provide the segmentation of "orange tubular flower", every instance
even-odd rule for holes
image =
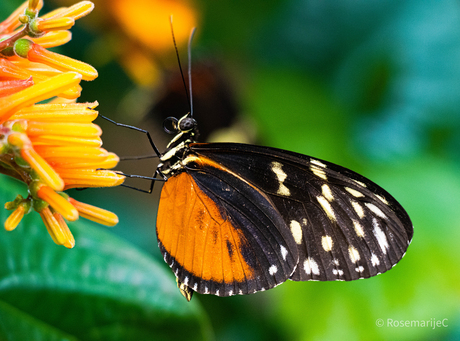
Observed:
[[[0,97],[3,97],[17,92],[28,87],[33,85],[33,82],[31,78],[30,78],[26,80],[19,80],[7,81],[3,82],[3,86],[0,90]]]
[[[120,185],[125,177],[109,169],[115,167],[120,159],[116,155],[101,148],[102,143],[100,127],[92,123],[99,114],[95,109],[99,103],[78,103],[61,98],[75,99],[81,94],[80,80],[91,80],[97,77],[97,71],[90,65],[46,50],[46,48],[60,45],[69,41],[72,35],[67,30],[80,18],[90,12],[94,6],[90,1],[83,1],[68,8],[61,8],[40,18],[37,14],[43,5],[42,0],[28,0],[0,25],[0,172],[24,182],[28,187],[29,196],[25,198],[19,195],[16,199],[5,204],[5,208],[12,212],[5,222],[5,229],[10,231],[16,228],[24,215],[34,210],[39,213],[51,237],[58,244],[71,249],[76,243],[65,221],[76,221],[80,216],[113,227],[118,221],[117,216],[111,212],[76,201],[61,191],[76,187],[107,187]]]
[[[67,17],[63,17],[61,18],[47,19],[39,21],[36,21],[36,27],[37,31],[44,32],[44,31],[65,30],[70,29],[75,23],[74,19],[72,18]]]
[[[106,0],[102,2],[106,5],[108,11],[118,23],[117,34],[120,38],[120,30],[130,38],[128,39],[119,39],[118,43],[125,46],[121,49],[117,46],[116,54],[120,63],[132,80],[142,87],[156,87],[161,77],[162,69],[168,66],[168,62],[160,56],[168,55],[174,50],[171,41],[171,27],[168,19],[171,15],[174,20],[174,31],[176,43],[179,47],[187,42],[192,28],[197,26],[199,19],[198,11],[194,9],[193,2],[178,0],[129,0]]]
[[[29,61],[43,63],[50,66],[62,71],[74,71],[79,72],[84,80],[94,80],[98,75],[96,70],[90,65],[56,53],[47,50],[37,44],[33,43],[29,47],[27,57]]]

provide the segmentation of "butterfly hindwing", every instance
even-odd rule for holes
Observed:
[[[157,235],[161,252],[181,283],[200,293],[210,293],[222,296],[237,294],[246,294],[271,288],[287,280],[295,269],[298,259],[296,244],[283,219],[267,195],[258,190],[235,174],[203,158],[199,160],[199,169],[193,169],[192,162],[186,158],[184,162],[187,166],[185,171],[171,177],[165,184],[162,191],[157,221]]]
[[[295,271],[291,276],[291,280],[351,280],[370,277],[391,269],[403,256],[412,238],[413,231],[411,222],[406,212],[392,196],[373,182],[350,170],[331,163],[295,153],[272,148],[238,144],[222,143],[224,144],[190,144],[190,150],[198,156],[209,159],[224,168],[232,172],[258,190],[266,194],[272,204],[284,219],[284,226],[292,236],[298,249],[299,261]]]

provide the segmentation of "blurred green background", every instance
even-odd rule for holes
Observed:
[[[266,293],[226,298],[196,294],[188,305],[175,287],[175,279],[159,253],[154,232],[160,186],[150,195],[122,188],[74,191],[70,195],[117,213],[121,223],[110,229],[79,221],[69,225],[76,238],[76,248],[70,251],[54,245],[37,217],[29,217],[13,232],[0,234],[0,337],[13,329],[33,331],[34,339],[103,340],[127,339],[150,340],[179,338],[229,340],[460,340],[460,34],[460,2],[452,0],[422,1],[371,0],[201,1],[184,3],[196,11],[197,33],[193,45],[193,63],[205,74],[194,76],[197,123],[212,122],[206,135],[211,139],[241,140],[291,150],[333,162],[357,171],[385,188],[405,207],[415,226],[414,238],[404,259],[393,270],[373,278],[354,282],[288,282]],[[95,0],[95,11],[72,28],[73,40],[56,51],[96,66],[100,78],[84,85],[81,101],[99,100],[101,115],[150,130],[161,150],[170,137],[162,131],[162,113],[177,117],[186,113],[185,91],[180,89],[184,107],[180,110],[168,82],[178,76],[173,50],[148,53],[159,69],[156,84],[138,85],[119,58],[133,49],[148,50],[132,38],[112,16],[111,1]],[[122,156],[151,154],[147,139],[141,134],[116,127],[102,120],[96,120],[104,128],[104,147]],[[150,176],[155,170],[155,160],[121,163],[120,170]],[[14,182],[2,177],[2,200],[12,200],[18,190]],[[0,4],[1,20],[21,1],[5,0]],[[46,1],[44,12],[69,1]],[[426,327],[402,326],[406,321],[425,321]],[[186,45],[179,44],[182,61],[186,66]],[[149,183],[130,182],[136,186],[148,189]],[[169,20],[154,15],[151,20]],[[434,326],[440,320],[445,326]]]

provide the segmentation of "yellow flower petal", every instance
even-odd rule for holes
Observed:
[[[47,186],[42,186],[37,192],[37,196],[41,199],[47,202],[53,209],[59,213],[66,219],[70,221],[74,221],[78,219],[79,215],[77,209],[71,204],[63,197],[54,191],[54,190]]]
[[[52,213],[50,209],[47,207],[42,209],[39,213],[49,233],[54,242],[59,245],[70,245],[73,243],[69,239],[69,235],[64,226],[61,225]]]
[[[116,225],[119,221],[117,215],[111,212],[91,205],[84,203],[78,201],[72,198],[69,198],[69,202],[77,209],[81,217],[85,218],[104,225],[108,226],[112,226]]]
[[[113,153],[109,153],[105,160],[82,160],[77,158],[73,160],[65,159],[64,157],[61,161],[53,160],[47,160],[52,167],[58,172],[65,169],[107,169],[114,168],[118,164],[119,160],[118,156]]]
[[[37,11],[42,7],[43,3],[41,0],[29,0],[28,7],[29,10],[32,11]]]
[[[62,231],[63,231],[67,239],[65,243],[63,245],[67,248],[73,248],[75,245],[75,240],[67,224],[62,216],[58,213],[54,213],[53,215],[56,220],[60,226]]]
[[[38,30],[42,32],[46,31],[59,30],[65,30],[69,29],[75,24],[75,20],[71,18],[67,17],[60,17],[62,18],[58,18],[46,19],[37,21],[37,26]]]
[[[33,44],[33,45],[28,52],[27,57],[30,61],[42,63],[50,66],[56,69],[63,71],[73,71],[77,72],[82,75],[82,80],[94,80],[98,75],[97,70],[90,65],[86,63],[76,60],[66,56],[55,53],[44,48],[37,44]]]
[[[32,104],[54,96],[74,85],[78,84],[81,79],[81,75],[74,72],[68,72],[53,77],[7,97],[0,98],[0,124],[6,121],[15,111]]]
[[[120,160],[118,156],[114,153],[109,153],[108,157],[103,162],[99,164],[98,168],[106,169],[110,169],[116,167]]]
[[[40,15],[40,18],[45,19],[49,19],[54,17],[59,13],[66,9],[66,7],[61,7],[52,10],[46,13],[47,14]]]
[[[7,219],[4,224],[4,226],[7,231],[11,231],[15,229],[22,219],[25,213],[25,208],[21,205],[19,205],[10,215]]]
[[[53,103],[33,105],[20,110],[10,117],[10,120],[23,119],[38,121],[46,121],[84,123],[90,123],[99,116],[97,111],[93,110],[98,104],[96,101],[91,103],[74,103],[66,104],[58,103],[60,104]]]
[[[47,65],[39,63],[32,62],[27,59],[17,57],[19,58],[10,58],[9,60],[10,62],[34,77],[38,77],[41,80],[45,80],[49,78],[49,77],[53,77],[62,73],[58,70]]]
[[[94,9],[94,4],[90,1],[82,1],[76,4],[75,4],[68,8],[63,8],[53,14],[52,18],[67,17],[73,18],[75,20],[87,15]]]
[[[91,161],[103,161],[108,157],[108,153],[105,149],[99,148],[95,148],[84,146],[37,146],[35,149],[44,159],[53,161],[58,162],[62,161],[67,162],[76,160]]]
[[[19,61],[13,60],[11,61],[0,57],[0,78],[4,78],[8,79],[10,78],[24,80],[28,79],[32,76],[34,84],[37,84],[54,76],[60,74],[60,72],[47,66],[41,65],[36,63],[24,62],[26,59],[20,58],[24,61],[17,60]],[[62,95],[68,97],[75,98],[79,96],[81,89],[79,85],[74,86],[76,87],[71,87],[67,90],[57,95],[58,96]]]
[[[111,187],[121,185],[124,181],[125,177],[114,172],[109,170],[80,169],[58,169],[60,176],[65,180],[65,189],[80,187]]]
[[[102,131],[100,127],[94,124],[84,123],[72,123],[50,122],[44,122],[28,121],[27,134],[32,137],[32,136],[43,135],[59,135],[63,136],[86,137],[97,137],[101,135]]]
[[[49,32],[43,36],[38,38],[34,38],[32,39],[35,43],[40,45],[45,48],[60,46],[70,41],[72,37],[72,33],[70,31],[64,30],[61,30],[57,31],[53,31]]]
[[[0,58],[0,77],[8,78],[21,79],[25,79],[30,78],[31,74],[8,60],[3,58]]]
[[[73,87],[57,95],[57,96],[62,97],[68,99],[76,99],[81,96],[81,93],[82,89],[80,85],[77,85]]]
[[[55,146],[62,146],[79,145],[91,147],[99,147],[102,145],[102,141],[100,137],[89,138],[71,137],[67,136],[49,135],[38,135],[40,136],[31,137],[30,140],[34,146],[42,145]],[[103,168],[108,168],[106,167],[100,167]]]
[[[40,177],[43,182],[56,191],[62,191],[64,188],[64,181],[46,161],[32,148],[23,148],[21,151],[21,155],[24,160],[35,170]]]

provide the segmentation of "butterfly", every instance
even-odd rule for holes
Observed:
[[[161,154],[147,130],[115,122],[103,116],[99,116],[117,125],[145,133],[159,161],[153,177],[122,174],[126,176],[152,180],[150,190],[145,192],[151,193],[156,179],[163,182],[157,215],[156,230],[158,245],[165,261],[175,274],[178,289],[189,302],[194,292],[222,296],[243,295],[268,290],[288,280],[299,281],[347,281],[371,277],[387,271],[397,264],[405,254],[413,236],[413,227],[407,212],[390,194],[373,182],[359,174],[341,166],[305,155],[275,148],[235,143],[198,143],[198,126],[193,114],[191,71],[191,42],[196,29],[192,29],[188,49],[189,66],[188,75],[190,96],[186,91],[190,112],[179,119],[168,116],[163,125],[165,132],[175,135]],[[172,35],[182,80],[187,91],[172,27],[170,18]]]
[[[160,160],[154,176],[165,182],[162,188],[157,216],[156,231],[159,247],[165,261],[174,272],[179,290],[189,302],[193,293],[227,296],[253,293],[270,289],[288,280],[299,281],[347,281],[371,277],[391,269],[404,255],[412,239],[413,227],[410,218],[403,208],[390,194],[370,180],[348,169],[320,159],[280,149],[237,143],[200,143],[196,141],[198,133],[197,122],[189,112],[180,119],[168,118],[165,125],[165,131],[176,134],[162,154],[155,148]]]

